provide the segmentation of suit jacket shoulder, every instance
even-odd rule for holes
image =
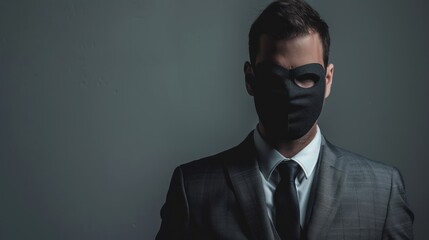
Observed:
[[[356,167],[360,168],[360,167],[368,169],[381,169],[389,171],[393,168],[389,165],[382,162],[376,161],[368,158],[364,156],[334,145],[326,140],[325,140],[328,147],[332,149],[332,151],[335,151],[339,159],[343,161],[347,161],[347,164],[352,164],[350,165]]]
[[[320,175],[318,179],[318,188],[314,205],[315,215],[312,224],[320,226],[315,230],[311,228],[309,234],[321,234],[328,239],[337,238],[347,231],[349,236],[353,237],[365,236],[369,239],[413,239],[412,231],[413,215],[408,205],[405,193],[404,183],[400,173],[396,168],[383,163],[372,160],[360,155],[333,145],[324,139],[322,143],[322,157]],[[317,222],[324,216],[328,216],[321,222]]]
[[[252,157],[256,153],[255,150],[253,140],[253,131],[246,137],[246,139],[238,145],[226,150],[216,154],[199,159],[180,165],[179,167],[190,173],[196,172],[194,173],[200,172],[218,170],[218,168],[223,168],[227,164],[234,164],[235,161],[244,162],[242,161],[248,162],[247,157]]]
[[[262,189],[258,173],[257,163],[255,159],[252,134],[251,134],[239,145],[217,154],[183,164],[175,169],[167,195],[167,199],[161,211],[162,222],[160,231],[158,232],[157,239],[251,239],[252,230],[243,219],[243,206],[250,203],[260,206],[257,214],[264,214]],[[259,200],[251,201],[239,201],[240,196],[254,193]],[[257,223],[252,223],[256,226],[263,224],[262,228],[266,228],[269,223],[262,223],[258,217]],[[264,235],[270,231],[264,229],[258,234]],[[271,239],[263,236],[256,239]],[[260,191],[254,191],[260,187]]]
[[[366,180],[371,184],[389,185],[391,189],[391,187],[396,187],[403,195],[406,199],[405,190],[405,184],[402,176],[399,170],[395,167],[379,161],[373,160],[361,155],[342,148],[341,147],[333,146],[330,142],[329,144],[338,151],[339,159],[344,162],[348,165],[347,170],[349,175],[350,181],[359,182]]]

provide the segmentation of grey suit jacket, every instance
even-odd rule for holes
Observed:
[[[224,152],[179,166],[174,171],[166,201],[161,210],[162,223],[156,239],[160,240],[169,239],[252,239],[271,240],[279,238],[268,217],[252,133],[241,144]],[[397,169],[368,159],[337,147],[323,139],[319,160],[318,172],[309,206],[310,210],[303,231],[304,238],[309,240],[338,239],[413,239],[412,227],[413,215],[407,204],[403,181]]]

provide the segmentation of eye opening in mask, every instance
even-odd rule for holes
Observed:
[[[305,88],[307,89],[313,87],[316,83],[316,82],[320,80],[320,78],[318,75],[311,73],[307,73],[295,77],[293,81],[298,87]]]

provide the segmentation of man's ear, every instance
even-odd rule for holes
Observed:
[[[326,69],[326,74],[325,78],[326,82],[325,95],[325,99],[330,95],[333,78],[334,72],[334,65],[329,63]]]
[[[249,95],[254,96],[254,84],[255,78],[252,66],[249,61],[246,61],[244,65],[244,69],[245,81],[246,89]]]

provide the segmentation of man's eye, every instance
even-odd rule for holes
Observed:
[[[298,86],[302,88],[309,88],[313,87],[319,78],[319,77],[312,74],[307,74],[299,76],[294,79],[294,83]]]

